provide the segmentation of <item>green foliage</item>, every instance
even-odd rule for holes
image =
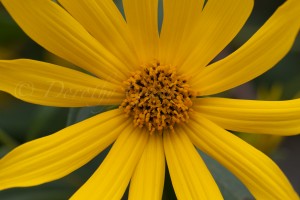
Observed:
[[[250,200],[254,199],[245,186],[230,172],[216,161],[199,150],[198,151],[199,153],[203,159],[207,166],[209,170],[212,174],[215,180],[218,185],[221,192],[223,196],[224,200]]]

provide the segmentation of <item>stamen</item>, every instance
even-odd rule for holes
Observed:
[[[124,82],[124,86],[126,97],[120,106],[128,116],[133,116],[134,125],[140,127],[146,127],[151,134],[156,131],[161,132],[168,127],[172,132],[175,124],[185,122],[189,119],[189,112],[191,112],[192,103],[191,98],[195,96],[190,87],[185,77],[177,75],[174,67],[166,66],[162,66],[156,62],[143,66],[141,70],[134,72],[130,78]]]

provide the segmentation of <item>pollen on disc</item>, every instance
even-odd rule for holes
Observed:
[[[161,132],[165,129],[173,130],[175,124],[185,122],[189,119],[189,112],[191,112],[192,101],[192,97],[194,97],[194,93],[191,89],[185,77],[177,75],[175,67],[165,66],[161,66],[157,61],[144,66],[139,70],[133,73],[129,79],[124,82],[124,86],[126,97],[120,106],[128,116],[133,116],[134,125],[140,127],[146,127],[151,134],[156,131]]]

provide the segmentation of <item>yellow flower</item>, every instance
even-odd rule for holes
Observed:
[[[194,98],[214,94],[233,88],[258,76],[272,67],[289,51],[300,28],[300,0],[289,0],[284,3],[250,40],[229,56],[212,64],[208,64],[233,38],[241,28],[250,14],[253,6],[253,0],[210,0],[204,5],[204,0],[163,0],[164,19],[160,35],[158,29],[158,0],[123,0],[126,21],[111,0],[59,0],[59,5],[50,0],[2,0],[3,5],[25,32],[46,49],[89,72],[88,74],[47,63],[30,60],[22,60],[0,61],[0,89],[28,102],[49,106],[78,107],[97,105],[118,104],[120,108],[102,113],[51,135],[21,145],[2,158],[0,162],[0,189],[38,185],[63,177],[85,164],[114,142],[113,146],[105,159],[98,169],[83,186],[75,193],[72,199],[120,199],[130,181],[129,199],[161,199],[164,182],[165,158],[169,170],[173,186],[178,199],[223,199],[217,186],[194,146],[200,149],[215,159],[227,168],[244,183],[256,199],[298,199],[297,195],[287,179],[275,163],[262,153],[226,130],[280,135],[293,135],[300,132],[300,99],[285,101],[254,101],[207,97],[203,98]]]
[[[279,145],[281,144],[284,139],[284,137],[280,135],[279,135],[256,134],[238,133],[237,133],[238,136],[256,148],[265,153],[269,155],[278,149]],[[281,84],[275,83],[276,84],[272,84],[270,89],[267,89],[267,88],[263,86],[259,86],[258,89],[257,95],[257,99],[264,100],[271,100],[269,101],[275,100],[279,100],[282,98],[283,88]]]

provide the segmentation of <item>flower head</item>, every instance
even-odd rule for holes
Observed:
[[[262,153],[226,130],[255,133],[291,135],[300,133],[300,99],[285,101],[263,101],[239,100],[204,96],[212,95],[233,88],[258,76],[272,67],[289,51],[300,28],[300,2],[296,0],[287,0],[261,28],[242,46],[236,51],[222,60],[209,64],[214,57],[229,43],[242,27],[250,14],[253,6],[253,0],[208,0],[204,6],[204,0],[163,0],[164,18],[160,34],[157,21],[158,0],[123,0],[126,21],[111,0],[58,0],[60,5],[50,0],[2,0],[1,2],[24,31],[38,43],[50,51],[89,72],[91,75],[51,64],[32,60],[0,60],[0,89],[28,102],[51,106],[76,107],[98,105],[119,104],[119,108],[102,113],[48,136],[23,144],[10,152],[0,160],[0,189],[38,185],[63,177],[85,164],[114,142],[110,151],[98,169],[71,199],[120,199],[130,182],[129,199],[161,199],[164,181],[165,165],[167,163],[174,189],[178,199],[223,199],[219,189],[198,153],[194,145],[215,159],[227,168],[244,183],[256,199],[299,199],[287,179],[275,163]]]

